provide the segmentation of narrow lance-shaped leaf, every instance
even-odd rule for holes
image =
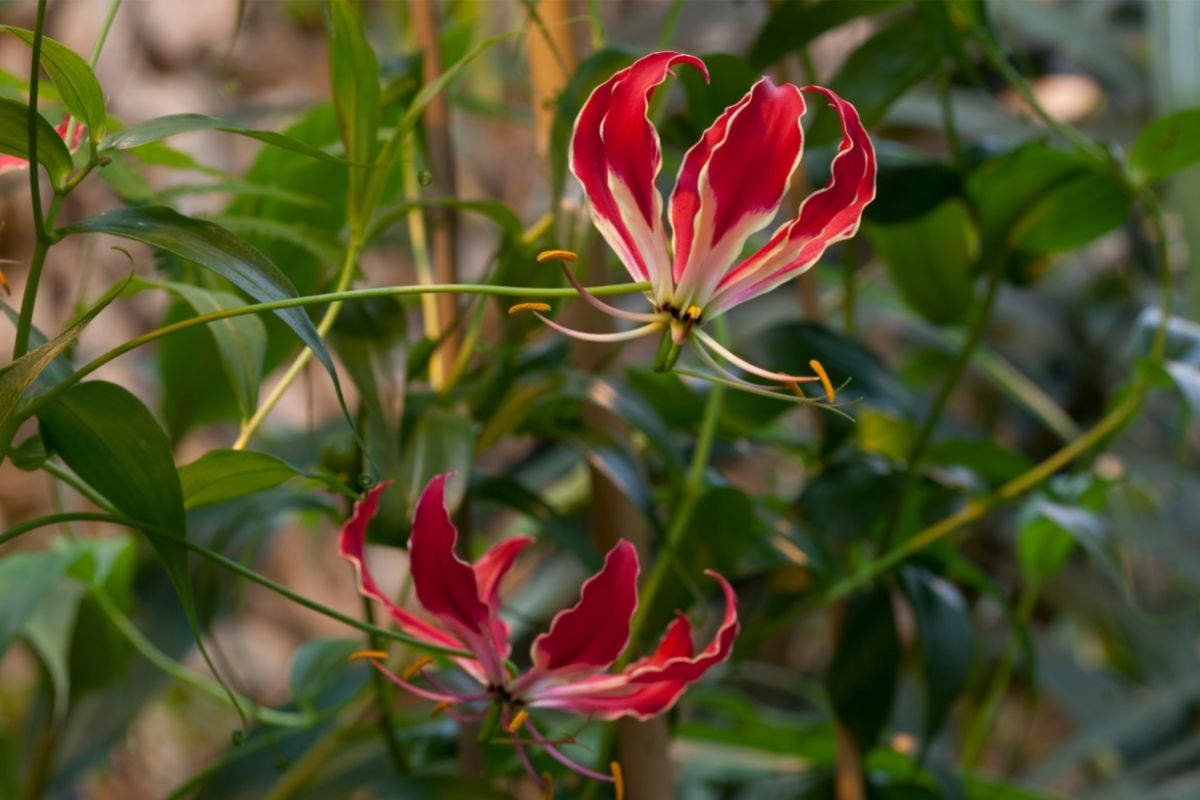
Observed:
[[[179,134],[197,131],[214,130],[238,135],[260,141],[270,145],[302,154],[320,160],[336,163],[346,163],[344,159],[285,135],[271,131],[254,129],[233,121],[199,114],[190,113],[163,116],[133,124],[105,138],[100,145],[101,151],[130,150]]]
[[[107,116],[102,89],[92,69],[84,59],[69,48],[52,38],[43,36],[41,46],[41,63],[48,73],[68,111],[87,126],[89,138],[93,144],[99,142],[107,127]],[[11,33],[31,45],[34,39],[34,32],[5,24],[0,29]]]
[[[167,207],[149,206],[121,209],[83,220],[61,229],[61,233],[105,233],[141,242],[194,262],[222,276],[260,302],[297,298],[297,292],[286,276],[264,255],[248,243],[215,224],[187,217]],[[328,372],[340,394],[340,385],[331,359],[312,321],[302,308],[285,308],[275,312],[313,352]]]
[[[63,186],[72,169],[71,155],[63,141],[52,125],[39,114],[35,123],[37,130],[37,161],[46,169],[52,185],[56,188]],[[28,116],[29,110],[26,104],[7,98],[0,98],[0,152],[27,161],[29,157]]]
[[[61,354],[76,340],[88,323],[124,289],[126,281],[113,286],[96,303],[62,331],[59,335],[35,348],[0,371],[0,441],[6,450],[12,432],[20,417],[15,413],[24,393],[51,364]]]

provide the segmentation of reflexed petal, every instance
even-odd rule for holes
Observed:
[[[676,611],[676,617],[670,624],[655,650],[652,654],[633,663],[627,668],[626,672],[633,672],[643,667],[654,666],[660,666],[674,658],[690,658],[694,653],[694,647],[691,632],[691,626],[686,616],[681,612]]]
[[[504,540],[495,545],[475,563],[474,568],[480,598],[488,608],[492,640],[506,659],[510,651],[508,624],[499,618],[500,607],[499,588],[502,579],[520,553],[534,541],[533,537],[521,536]]]
[[[699,655],[693,656],[690,630],[686,618],[679,616],[671,625],[653,654],[631,665],[622,674],[593,676],[538,690],[530,701],[531,706],[554,708],[609,720],[628,715],[644,719],[669,710],[689,684],[700,678],[711,668],[729,658],[738,630],[736,597],[729,583],[716,572],[707,571],[722,587],[727,606],[722,623],[709,645]]]
[[[768,224],[774,217],[801,157],[803,141],[801,122],[806,107],[800,91],[791,84],[776,86],[765,76],[737,103],[727,108],[685,156],[669,207],[674,239],[673,277],[677,285],[674,302],[682,309],[695,302],[703,306],[728,268],[739,255],[747,238]]]
[[[580,675],[604,669],[617,659],[628,641],[631,618],[637,606],[637,583],[639,565],[635,547],[623,539],[609,553],[601,570],[582,585],[580,600],[575,606],[556,615],[548,631],[537,638],[532,646],[533,674],[564,670]]]
[[[730,656],[739,628],[737,612],[737,599],[732,587],[724,577],[710,569],[705,573],[720,583],[725,597],[726,608],[722,624],[705,650],[697,656],[686,655],[669,658],[658,664],[634,665],[627,672],[632,683],[656,683],[660,681],[679,681],[686,684],[698,679],[713,666],[724,661]]]
[[[366,566],[364,558],[365,542],[368,524],[377,512],[380,495],[391,483],[386,481],[373,487],[364,498],[356,503],[351,517],[343,526],[339,539],[339,554],[354,566],[360,593],[380,603],[405,633],[441,645],[461,649],[463,645],[457,638],[436,628],[399,607],[381,592]]]
[[[650,280],[656,289],[670,284],[667,244],[661,218],[661,198],[653,184],[662,163],[658,135],[645,114],[655,88],[665,80],[674,64],[687,63],[701,70],[707,79],[707,69],[698,58],[674,52],[661,52],[645,56],[627,68],[619,71],[592,92],[576,120],[570,151],[570,169],[582,185],[595,225],[636,280]]]
[[[484,634],[489,617],[488,608],[481,599],[475,571],[455,554],[457,532],[444,505],[445,484],[450,474],[444,473],[433,478],[422,493],[417,503],[409,545],[414,588],[422,606],[431,613],[473,634]]]
[[[843,129],[843,138],[833,163],[831,180],[824,188],[810,195],[802,204],[797,217],[777,230],[767,244],[727,274],[718,284],[716,295],[705,309],[707,318],[774,288],[811,267],[831,244],[852,237],[859,227],[863,210],[875,197],[876,163],[874,149],[854,107],[829,90],[819,86],[806,86],[803,90],[819,92],[827,97],[840,116]]]

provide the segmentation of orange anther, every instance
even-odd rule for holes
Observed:
[[[405,668],[402,674],[403,679],[410,680],[418,674],[427,666],[435,662],[430,656],[421,656]]]
[[[514,716],[507,726],[507,730],[511,733],[515,733],[520,729],[527,719],[529,715],[527,710],[522,709]]]
[[[352,662],[362,660],[383,661],[388,658],[388,652],[380,650],[368,650],[359,650],[350,654],[348,661]]]
[[[575,252],[563,249],[551,249],[540,252],[535,259],[540,263],[552,260],[570,261],[571,262],[576,261],[578,257]]]
[[[528,302],[514,305],[509,308],[508,315],[514,315],[525,311],[544,312],[549,311],[551,307],[549,304],[538,302]]]
[[[614,761],[610,766],[614,782],[615,796],[615,800],[624,800],[624,786],[622,770],[618,762]]]
[[[813,359],[808,363],[820,380],[828,400],[832,404],[836,399],[836,392],[829,377],[822,364],[817,359]]]

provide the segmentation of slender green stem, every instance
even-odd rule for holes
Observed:
[[[962,508],[904,541],[877,559],[866,564],[853,574],[834,584],[806,607],[811,608],[823,605],[850,594],[871,582],[908,558],[985,516],[990,511],[1015,499],[1045,481],[1074,460],[1101,443],[1127,423],[1139,410],[1148,385],[1143,380],[1096,425],[1046,459],[989,494],[967,502]]]
[[[632,622],[628,647],[619,664],[628,663],[634,650],[639,644],[650,614],[683,542],[695,507],[705,488],[704,473],[707,468],[716,434],[724,397],[725,387],[714,383],[710,387],[692,458],[683,484],[681,497],[664,540],[664,545],[642,589],[638,610]]]
[[[572,288],[548,288],[493,286],[481,284],[448,284],[448,285],[380,287],[306,296],[224,309],[192,317],[155,329],[128,341],[97,357],[81,367],[68,378],[37,397],[22,411],[25,417],[31,416],[46,403],[102,366],[124,354],[172,333],[228,318],[289,308],[383,297],[410,296],[433,292],[468,294],[481,294],[527,298],[575,297],[578,293]],[[646,291],[648,283],[640,282],[593,287],[587,291],[599,297]]]
[[[226,689],[215,683],[205,679],[180,664],[157,648],[129,619],[103,589],[93,586],[92,595],[107,618],[128,642],[144,657],[158,668],[180,682],[192,687],[224,703],[228,696]],[[249,707],[254,718],[263,723],[283,727],[311,727],[319,718],[313,714],[288,712],[259,706],[249,699],[238,695],[239,704]]]
[[[961,761],[966,770],[973,772],[978,765],[1000,705],[1006,692],[1014,670],[1018,648],[1014,636],[1006,641],[1004,651],[976,713],[969,727],[963,743]],[[1034,583],[1027,583],[1022,591],[1016,612],[1017,625],[1027,626],[1035,606],[1040,587]]]
[[[292,591],[235,560],[195,542],[172,533],[118,514],[87,512],[74,512],[44,516],[13,527],[0,534],[0,546],[32,530],[71,521],[90,521],[108,523],[143,531],[149,535],[166,538],[198,555],[274,592],[304,607],[354,628],[383,638],[400,642],[421,651],[442,655],[475,658],[469,651],[435,645],[402,633],[366,623],[320,604]]]
[[[47,233],[47,226],[41,203],[41,173],[38,161],[38,97],[40,77],[40,65],[47,0],[38,0],[36,20],[32,45],[32,56],[29,83],[29,97],[27,121],[30,195],[35,234],[35,247],[23,295],[14,342],[13,361],[27,353],[32,325],[32,317],[47,251],[52,243]]]
[[[104,510],[116,513],[116,509],[112,507],[109,501],[73,474],[49,460],[40,465],[43,470],[58,480],[68,485],[91,503]]]
[[[243,426],[238,437],[232,446],[233,450],[241,450],[245,448],[279,401],[312,360],[314,353],[312,349],[307,347],[298,354],[279,381],[247,422]],[[352,281],[361,248],[361,242],[358,236],[352,236],[346,250],[345,256],[333,294],[344,293]],[[317,337],[323,339],[332,328],[341,310],[344,300],[338,299],[330,304],[316,327]]]

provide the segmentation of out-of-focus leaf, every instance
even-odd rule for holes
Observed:
[[[901,224],[868,225],[867,234],[888,268],[891,276],[907,303],[927,319],[936,324],[953,324],[961,321],[972,306],[974,301],[971,267],[977,257],[979,241],[964,204],[958,200],[948,200],[923,216]]]
[[[381,209],[373,223],[372,238],[390,226],[405,219],[413,209],[424,208],[445,208],[476,213],[489,219],[496,224],[505,235],[515,240],[521,237],[524,229],[519,216],[507,205],[499,201],[479,199],[441,198],[427,198]]]
[[[634,368],[625,373],[629,384],[645,401],[655,408],[660,418],[672,429],[692,431],[697,430],[703,417],[704,401],[703,394],[692,391],[675,372],[659,373],[648,369]]]
[[[565,435],[563,440],[578,451],[590,465],[606,478],[635,506],[644,512],[651,522],[656,522],[652,513],[653,505],[643,467],[621,442],[601,431],[592,429],[576,434]]]
[[[862,753],[870,750],[889,720],[896,691],[897,676],[901,652],[890,595],[885,587],[879,586],[866,593],[854,596],[847,603],[835,652],[826,677],[826,683],[836,715],[850,732]]]
[[[819,0],[815,2],[800,0],[785,0],[773,6],[771,14],[751,47],[749,59],[755,69],[766,67],[792,52],[800,50],[823,34],[840,26],[859,16],[874,14],[900,6],[903,0],[857,0],[853,3],[842,0]]]
[[[455,476],[447,483],[446,506],[451,513],[461,504],[474,456],[475,444],[474,423],[468,416],[457,410],[435,405],[423,410],[405,449],[405,459],[408,496],[414,503],[430,479],[439,473],[454,472]]]
[[[673,554],[663,553],[658,557],[675,559],[675,567],[649,613],[647,630],[660,631],[675,610],[688,607],[695,591],[708,592],[715,590],[715,584],[703,576],[704,569],[717,568],[726,574],[735,570],[745,553],[765,536],[766,529],[750,497],[737,487],[724,486],[708,488],[696,503],[688,525],[686,546]]]
[[[895,163],[881,153],[876,181],[877,197],[866,209],[863,216],[867,221],[884,225],[891,225],[926,216],[962,191],[962,181],[958,173],[948,165],[936,162],[918,163]]]
[[[329,65],[332,94],[342,138],[348,158],[357,165],[350,168],[349,213],[352,228],[360,232],[365,231],[373,208],[366,190],[379,147],[378,134],[381,121],[381,97],[379,65],[374,52],[364,35],[358,7],[350,3],[333,3],[328,6],[329,38]]]
[[[80,600],[85,590],[81,585],[65,580],[61,580],[51,586],[43,596],[37,610],[24,627],[23,636],[44,666],[50,679],[54,696],[53,706],[55,718],[62,719],[66,714],[71,693],[70,650]]]
[[[901,95],[932,72],[941,58],[941,51],[935,31],[920,17],[908,16],[879,31],[852,53],[829,85],[843,98],[851,98],[865,126],[871,128],[882,120],[889,106]],[[823,101],[809,135],[811,145],[827,145],[840,140],[840,127],[835,114]]]
[[[100,145],[101,151],[131,150],[175,135],[197,131],[214,130],[240,135],[313,158],[338,163],[345,163],[343,160],[325,151],[282,134],[266,130],[255,130],[235,122],[199,114],[187,113],[158,117],[132,124],[108,136]]]
[[[54,39],[43,35],[41,43],[41,62],[54,84],[64,105],[71,114],[87,125],[89,137],[94,144],[103,137],[107,127],[107,116],[102,89],[91,68],[85,60],[69,48]],[[11,33],[32,46],[35,32],[4,24],[0,29]]]
[[[63,233],[105,233],[142,242],[198,264],[224,277],[258,301],[264,302],[297,297],[295,288],[284,274],[260,252],[243,240],[214,224],[186,217],[166,207],[151,206],[116,210],[80,221],[64,228]],[[335,368],[314,324],[302,308],[287,308],[275,312],[314,353],[334,382],[335,387],[340,387]]]
[[[1143,181],[1161,180],[1200,162],[1200,108],[1190,108],[1162,116],[1148,123],[1138,136],[1130,153],[1130,164],[1135,173]]]
[[[4,653],[13,640],[25,627],[58,579],[64,576],[77,556],[69,553],[17,553],[0,560],[0,654]]]
[[[289,683],[291,687],[293,702],[303,710],[311,711],[334,707],[345,702],[364,686],[369,675],[369,670],[362,669],[362,665],[348,662],[349,655],[362,647],[361,641],[342,639],[320,639],[306,642],[296,653],[291,664]]]
[[[266,347],[266,331],[262,322],[256,315],[242,315],[213,321],[205,326],[212,336],[243,419],[247,419],[255,413]],[[156,284],[181,298],[200,315],[246,305],[240,298],[227,292],[209,290],[179,282],[169,282]]]
[[[983,248],[1011,248],[1028,257],[1036,257],[1075,248],[1120,225],[1127,217],[1132,199],[1118,177],[1097,170],[1091,162],[1077,154],[1059,150],[1042,143],[1032,143],[990,160],[971,174],[966,185],[979,211]]]
[[[843,545],[868,539],[873,527],[892,503],[900,483],[899,477],[891,471],[882,459],[856,455],[852,457],[834,461],[808,482],[798,500],[799,511],[822,542]],[[872,502],[861,502],[864,497],[870,497]]]
[[[136,397],[117,385],[98,380],[74,385],[41,408],[37,414],[45,441],[79,477],[105,497],[121,512],[134,520],[145,523],[171,535],[152,535],[149,541],[164,563],[187,610],[191,607],[191,587],[187,569],[187,549],[176,540],[186,537],[186,523],[181,486],[168,439],[146,407]]]
[[[894,461],[905,461],[911,451],[916,432],[911,424],[893,415],[873,407],[864,407],[858,412],[856,429],[860,448],[866,453],[884,456]]]
[[[72,156],[52,125],[38,113],[35,124],[37,129],[37,155],[39,163],[45,168],[53,186],[61,189],[72,170]],[[0,152],[28,161],[29,157],[28,119],[29,111],[27,104],[6,98],[0,98]]]
[[[342,259],[341,248],[332,238],[319,231],[295,224],[268,219],[226,215],[214,216],[211,221],[242,237],[253,236],[259,239],[269,239],[281,241],[303,249],[325,265],[334,265]]]
[[[1039,497],[1028,502],[1023,510],[1022,521],[1017,534],[1017,549],[1019,562],[1028,581],[1043,584],[1061,570],[1076,544],[1080,546],[1099,563],[1119,586],[1124,587],[1120,570],[1111,546],[1108,524],[1093,506],[1097,505],[1097,500],[1083,495],[1075,502],[1065,502]]]
[[[576,69],[559,96],[551,132],[550,151],[550,162],[553,194],[557,198],[563,192],[567,169],[569,145],[576,117],[593,89],[617,71],[629,65],[636,57],[629,52],[610,48],[606,48],[591,55]]]
[[[571,552],[590,571],[597,571],[602,563],[593,546],[582,531],[545,502],[542,497],[515,479],[507,476],[476,476],[471,479],[470,494],[473,500],[490,502],[516,511],[535,520],[545,535],[554,540],[557,545]]]
[[[900,571],[900,584],[914,613],[920,645],[925,701],[925,712],[921,746],[925,752],[942,726],[953,704],[965,686],[972,662],[973,637],[968,608],[961,594],[953,584],[921,567],[910,565]]]
[[[185,505],[189,509],[212,505],[270,489],[297,477],[314,478],[331,484],[332,480],[304,473],[270,454],[245,450],[211,450],[191,463],[180,467],[179,472]]]
[[[96,599],[90,593],[80,598],[70,649],[70,687],[73,700],[116,681],[127,669],[133,648],[124,636],[113,624]],[[128,612],[133,605],[133,585],[137,564],[136,540],[131,536],[84,540],[69,545],[86,553],[88,557],[80,559],[72,568],[71,575],[74,579],[105,593],[122,610]]]
[[[559,396],[577,396],[603,409],[645,435],[669,466],[679,469],[683,469],[683,463],[674,440],[653,408],[625,386],[614,379],[572,375],[559,392]]]
[[[928,463],[949,466],[959,466],[967,468],[986,481],[998,483],[1010,480],[1031,468],[1033,464],[1028,458],[993,441],[953,439],[939,440],[930,445],[927,451]]]
[[[755,71],[745,59],[736,55],[724,53],[715,53],[701,56],[709,72],[708,82],[698,70],[688,67],[677,70],[687,101],[685,147],[690,147],[726,108],[740,100],[761,77],[761,73]]]
[[[41,344],[20,358],[0,370],[0,431],[6,431],[17,422],[14,414],[25,392],[38,378],[79,336],[87,325],[117,296],[122,292],[125,286],[124,281],[113,286],[86,311],[64,329],[58,336]],[[9,438],[5,435],[0,441],[7,443]]]

